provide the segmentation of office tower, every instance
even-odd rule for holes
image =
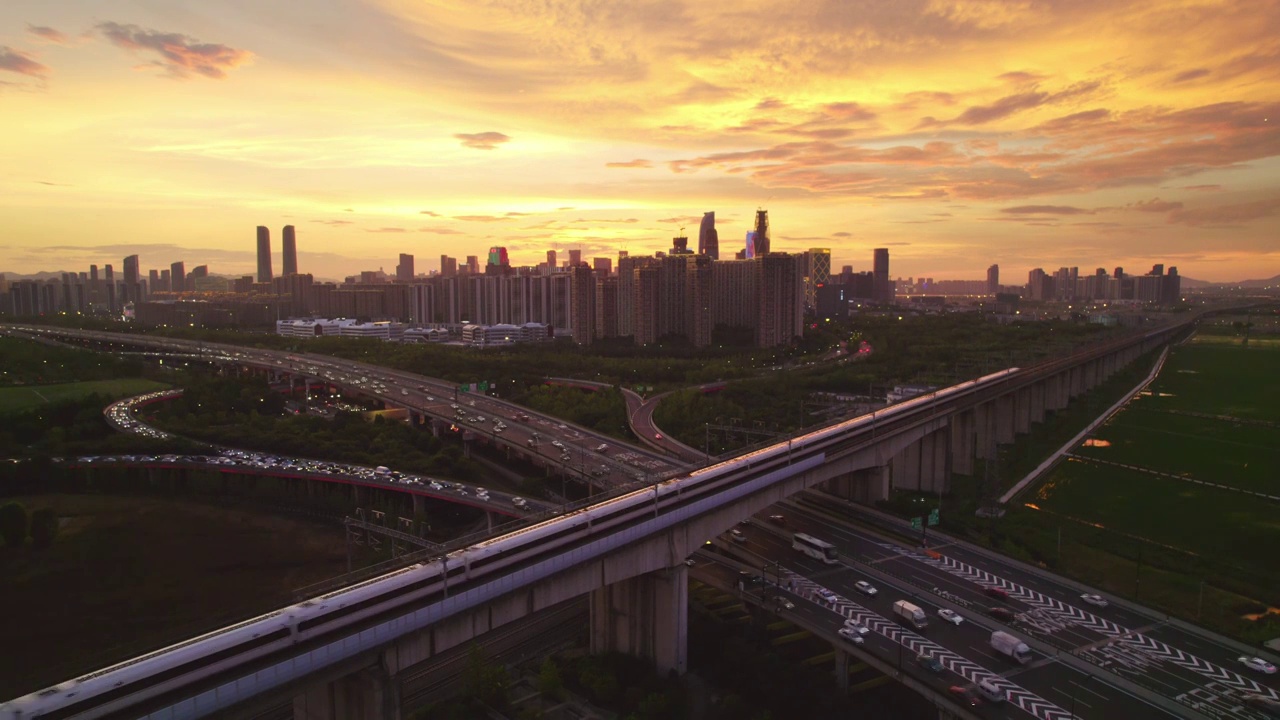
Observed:
[[[171,263],[170,272],[171,291],[176,292],[182,292],[186,290],[186,282],[185,263],[182,261]]]
[[[688,248],[688,236],[679,236],[672,239],[673,244],[670,253],[674,255],[681,254],[693,254]]]
[[[546,260],[548,268],[553,269],[557,268],[557,255],[555,250],[548,250],[546,253]]]
[[[705,212],[701,222],[699,232],[697,252],[719,260],[718,233],[715,227],[715,211]]]
[[[569,252],[569,261],[570,267],[575,267],[581,263],[581,255],[582,251],[579,249],[571,249]]]
[[[599,276],[604,277],[609,276],[612,271],[612,262],[610,258],[604,257],[606,258],[593,258],[593,269]]]
[[[453,277],[457,276],[458,266],[457,259],[449,257],[445,255],[441,255],[439,276],[444,277]]]
[[[801,257],[784,253],[770,253],[759,259],[758,305],[759,317],[756,329],[756,343],[758,347],[772,347],[789,343],[803,333],[803,303],[801,281]]]
[[[755,235],[755,253],[757,257],[762,257],[771,252],[771,239],[769,233],[769,228],[767,210],[758,210],[756,214],[756,220],[754,229]]]
[[[140,280],[139,259],[139,255],[131,255],[124,258],[123,265],[123,281],[130,286],[137,284]]]
[[[1153,276],[1164,276],[1164,264],[1154,264],[1149,274]]]
[[[745,242],[744,253],[742,257],[737,259],[753,259],[757,257],[756,248],[756,234],[753,230],[746,233]]]
[[[257,226],[257,283],[269,283],[273,280],[272,264],[270,248],[269,229],[264,226]]]
[[[162,269],[160,272],[160,289],[166,291],[172,292],[171,269]]]
[[[415,276],[415,270],[414,266],[415,262],[414,255],[402,253],[399,256],[399,263],[396,267],[396,281],[399,283],[408,283],[412,282]]]
[[[187,276],[188,280],[198,278],[207,278],[209,273],[207,265],[201,265],[195,267]]]
[[[819,289],[831,283],[831,252],[829,248],[812,248],[807,252],[808,264],[808,271],[805,289],[807,307],[817,309],[817,296]]]
[[[570,268],[571,282],[571,316],[570,321],[574,343],[589,344],[595,339],[596,323],[596,304],[597,300],[595,275],[589,267],[577,263]]]
[[[1177,303],[1181,300],[1180,281],[1180,277],[1176,266],[1170,266],[1164,278],[1163,290],[1161,302],[1164,304],[1173,304]]]
[[[155,269],[149,269],[149,291],[154,292],[160,290],[167,290],[167,288],[161,287],[159,270]]]
[[[999,292],[999,268],[998,264],[993,264],[987,269],[986,292],[990,294],[994,294]]]
[[[283,227],[282,242],[282,275],[286,276],[298,273],[296,240],[295,227],[292,225],[287,225]]]
[[[104,282],[106,293],[105,302],[108,308],[109,312],[113,313],[117,311],[118,307],[117,300],[117,290],[114,277],[113,266],[108,264],[103,267],[104,273]]]
[[[478,256],[471,255],[466,257],[466,264],[467,270],[470,275],[478,275],[480,272]]]
[[[885,248],[878,248],[873,250],[873,299],[878,302],[887,303],[892,303],[894,298],[891,282],[889,278],[889,250]]]

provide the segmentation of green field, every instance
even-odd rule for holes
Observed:
[[[46,405],[84,398],[94,394],[117,399],[168,388],[169,386],[158,382],[136,378],[113,380],[102,380],[60,384],[19,386],[0,388],[0,415],[10,415],[25,412]]]
[[[1280,503],[1228,489],[1216,488],[1127,468],[1073,459],[1058,466],[1020,507],[1011,508],[1000,529],[1001,535],[1038,560],[1102,588],[1251,641],[1276,635],[1278,629],[1244,619],[1244,614],[1272,604],[1280,592],[1280,568],[1273,551],[1280,546]],[[1078,455],[1280,496],[1280,384],[1274,381],[1280,365],[1280,349],[1196,337],[1196,341],[1173,350],[1162,371],[1150,387],[1072,452]]]

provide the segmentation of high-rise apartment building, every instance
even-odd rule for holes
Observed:
[[[599,277],[606,277],[612,274],[612,259],[606,257],[602,258],[598,257],[593,259],[593,269]]]
[[[478,256],[472,255],[466,256],[466,262],[467,272],[472,275],[476,275],[480,273],[480,269]]]
[[[582,251],[579,249],[571,249],[569,252],[569,261],[570,267],[575,267],[582,262],[581,257]]]
[[[572,266],[569,271],[571,275],[571,315],[570,323],[574,342],[580,344],[589,344],[595,339],[597,302],[596,278],[590,267],[580,264]]]
[[[298,273],[296,238],[296,233],[294,225],[287,225],[283,227],[282,238],[282,275],[286,276]]]
[[[705,212],[700,224],[697,250],[698,254],[708,256],[715,260],[719,259],[718,233],[715,224],[715,211]]]
[[[128,285],[134,285],[140,281],[139,259],[139,255],[131,255],[124,258],[123,265],[123,281]]]
[[[757,261],[747,260],[722,260],[712,263],[714,295],[712,305],[712,326],[719,325],[744,328],[754,328],[759,319],[756,305],[758,301],[757,276]]]
[[[784,253],[770,253],[758,260],[759,266],[759,318],[756,329],[756,343],[758,347],[771,347],[791,343],[794,338],[803,335],[803,295],[801,279],[801,257]]]
[[[639,267],[636,274],[633,331],[635,345],[648,345],[656,343],[659,336],[659,308],[661,293],[661,282],[662,268],[654,262]]]
[[[554,249],[546,251],[546,259],[547,265],[550,269],[554,270],[557,266],[557,256],[556,251]]]
[[[273,277],[269,232],[268,228],[264,226],[257,226],[257,283],[268,283],[272,281]]]
[[[440,264],[440,269],[439,274],[443,277],[453,277],[457,276],[458,266],[457,259],[449,257],[445,255],[441,255]]]
[[[399,283],[411,283],[415,276],[415,257],[411,254],[401,253],[399,256],[399,262],[396,268],[396,281]]]
[[[987,270],[986,289],[989,294],[995,294],[1000,291],[999,280],[999,268],[998,264],[992,264]]]

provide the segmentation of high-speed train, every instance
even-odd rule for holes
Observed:
[[[309,671],[389,642],[397,634],[405,634],[611,551],[640,536],[681,522],[759,488],[821,464],[828,453],[841,449],[860,430],[872,425],[889,432],[899,421],[908,425],[919,412],[934,413],[934,402],[954,400],[1003,381],[1019,371],[1014,368],[923,395],[867,415],[847,420],[543,521],[513,532],[104,668],[0,705],[0,720],[97,718],[127,711],[132,717],[156,711],[151,717],[197,717],[219,708],[183,700],[219,682],[271,673],[282,682],[298,657],[309,653],[321,658]]]

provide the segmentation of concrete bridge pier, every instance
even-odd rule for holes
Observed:
[[[945,428],[927,434],[909,445],[891,461],[893,488],[935,493],[945,492],[948,484],[947,467],[947,454],[949,446],[949,432]]]
[[[1006,445],[1015,442],[1015,417],[1014,396],[1010,393],[996,398],[995,405],[995,440],[997,444]]]
[[[1032,408],[1031,399],[1032,392],[1029,388],[1016,392],[1013,397],[1014,409],[1014,428],[1016,433],[1024,435],[1030,432],[1032,417],[1031,406]]]
[[[850,501],[871,504],[878,500],[888,500],[891,483],[890,465],[884,465],[853,471],[833,478],[825,483],[826,490],[832,494]]]
[[[687,671],[687,597],[688,575],[686,565],[680,564],[614,583],[592,591],[589,598],[590,621],[590,649],[592,653],[620,652],[652,660],[660,674],[674,673],[681,676]]]
[[[411,494],[412,502],[412,507],[415,518],[425,513],[425,500],[424,496],[416,494]]]
[[[401,720],[401,682],[389,668],[384,658],[389,654],[385,652],[377,665],[309,686],[293,699],[293,717],[297,720]]]
[[[834,672],[837,685],[841,690],[847,693],[849,686],[849,656],[842,648],[839,643],[833,644],[834,652]]]
[[[975,425],[975,415],[972,410],[958,412],[951,417],[948,425],[951,471],[957,474],[968,476],[972,475],[974,470],[976,430]]]

